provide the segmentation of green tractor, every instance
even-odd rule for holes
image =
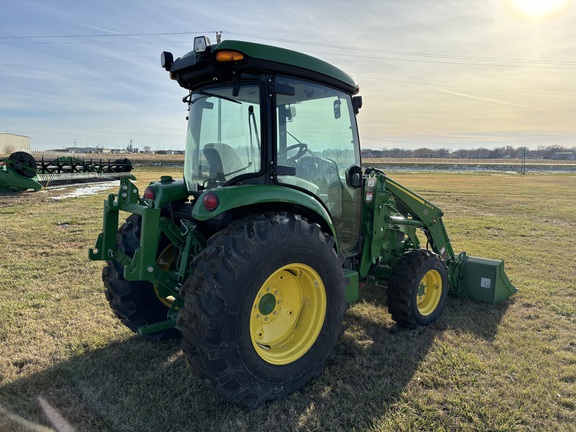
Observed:
[[[197,37],[193,51],[175,60],[170,52],[162,53],[162,65],[189,94],[183,99],[189,110],[183,181],[164,176],[149,185],[141,196],[131,179],[122,179],[118,194],[112,194],[105,200],[103,229],[89,259],[106,261],[102,276],[109,306],[128,328],[154,341],[181,335],[183,349],[195,372],[212,388],[230,402],[250,408],[286,396],[319,375],[343,331],[344,312],[358,297],[359,281],[371,278],[386,286],[389,312],[398,324],[407,327],[425,326],[440,318],[449,293],[492,303],[501,302],[517,291],[504,274],[503,262],[454,254],[442,220],[442,210],[389,178],[380,169],[362,169],[356,117],[362,105],[357,84],[350,76],[324,61],[290,50],[253,43],[227,40],[211,45],[206,37]],[[119,228],[119,211],[131,214]]]

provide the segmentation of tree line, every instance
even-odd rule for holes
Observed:
[[[464,149],[452,150],[447,148],[435,149],[426,148],[410,149],[403,148],[367,149],[362,150],[362,157],[385,158],[449,158],[472,159],[490,159],[511,158],[518,159],[524,157],[534,159],[569,158],[571,153],[573,159],[576,154],[576,147],[571,148],[560,146],[540,146],[535,149],[530,149],[526,147],[520,147],[504,146],[491,149],[481,147],[473,149]]]

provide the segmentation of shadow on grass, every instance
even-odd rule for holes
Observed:
[[[449,298],[447,307],[439,321],[430,326],[411,330],[402,328],[394,324],[387,313],[382,315],[383,310],[387,310],[385,288],[377,286],[366,286],[361,293],[361,302],[364,307],[354,307],[346,314],[347,331],[340,344],[335,362],[322,377],[317,385],[325,387],[314,394],[306,390],[315,401],[315,415],[310,415],[306,420],[306,430],[344,430],[361,429],[376,425],[390,411],[396,409],[395,404],[403,393],[411,394],[410,385],[418,386],[413,377],[422,368],[428,373],[428,365],[423,365],[435,340],[448,330],[456,334],[470,334],[475,338],[491,341],[495,338],[499,325],[508,305],[490,305],[457,298]],[[431,368],[439,368],[439,364],[432,364]],[[441,365],[440,369],[449,367]]]
[[[102,431],[287,430],[340,430],[363,429],[377,422],[393,409],[396,401],[407,389],[425,359],[435,339],[444,331],[457,329],[487,340],[493,339],[506,307],[486,305],[450,298],[447,309],[439,322],[427,328],[404,330],[394,325],[382,306],[385,299],[382,288],[368,287],[363,293],[361,304],[348,312],[346,318],[347,331],[338,346],[336,356],[320,378],[286,399],[269,403],[256,410],[242,409],[227,403],[202,385],[201,381],[192,374],[180,350],[179,341],[154,343],[135,336],[125,341],[111,343],[103,348],[90,350],[41,372],[23,377],[0,388],[0,404],[11,413],[39,424],[51,425],[42,408],[44,400],[78,431]],[[12,424],[5,417],[0,424]]]

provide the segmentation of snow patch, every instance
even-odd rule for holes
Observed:
[[[116,181],[109,181],[111,182],[102,183],[95,185],[79,187],[72,191],[66,194],[58,196],[51,197],[52,199],[57,200],[93,195],[106,190],[119,187],[118,186]]]

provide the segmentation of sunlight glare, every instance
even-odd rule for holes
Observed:
[[[525,16],[532,19],[544,18],[558,12],[569,3],[570,0],[509,0],[510,4],[517,10]]]

